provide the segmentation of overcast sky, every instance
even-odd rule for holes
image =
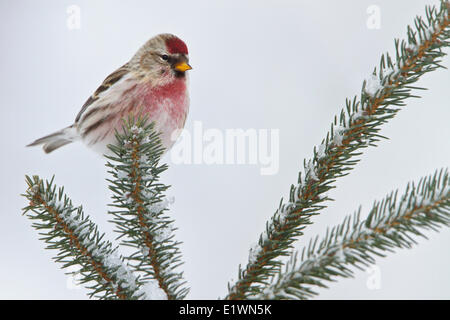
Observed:
[[[393,50],[393,37],[403,37],[415,15],[424,13],[424,5],[438,0],[352,1],[144,1],[12,1],[0,0],[0,31],[3,47],[0,53],[0,87],[3,113],[0,193],[3,206],[0,228],[0,298],[65,299],[86,299],[86,289],[72,289],[62,270],[50,259],[56,253],[45,250],[30,222],[20,211],[27,203],[20,195],[25,189],[24,174],[37,174],[49,179],[54,173],[57,185],[63,185],[75,204],[81,204],[112,240],[114,235],[106,213],[110,195],[105,180],[108,176],[102,158],[80,143],[74,143],[46,156],[40,148],[25,148],[26,143],[71,124],[83,103],[109,73],[126,62],[145,41],[159,33],[168,32],[176,34],[187,43],[193,68],[190,72],[191,109],[185,128],[192,130],[196,121],[201,121],[204,129],[279,129],[279,172],[273,175],[260,175],[260,166],[249,164],[239,165],[173,164],[169,155],[165,157],[170,167],[161,180],[172,185],[168,193],[176,199],[170,210],[179,229],[176,237],[182,241],[185,275],[191,287],[190,299],[223,297],[227,292],[227,281],[236,278],[239,263],[246,263],[250,244],[256,241],[265,224],[296,179],[304,158],[311,158],[313,148],[325,135],[334,116],[343,107],[346,97],[352,97],[360,92],[362,82],[378,63],[381,53]],[[340,179],[330,196],[335,199],[313,222],[299,242],[299,248],[316,234],[324,234],[326,227],[335,225],[362,205],[364,216],[373,202],[393,190],[449,164],[450,110],[448,103],[449,72],[443,69],[425,75],[419,84],[431,90],[420,92],[422,99],[409,100],[398,116],[383,127],[382,134],[390,138],[367,150],[351,175]],[[438,233],[428,232],[429,240],[419,239],[419,244],[410,250],[401,250],[377,260],[379,286],[370,285],[371,274],[358,270],[354,279],[341,279],[320,292],[319,298],[335,299],[450,298],[450,231],[447,227]],[[75,4],[80,10],[80,28],[70,20],[67,8]],[[379,27],[369,20],[368,8],[374,4],[380,13]],[[443,64],[450,67],[449,59],[445,57]]]

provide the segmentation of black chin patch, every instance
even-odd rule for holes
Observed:
[[[174,70],[175,77],[178,78],[184,78],[185,76],[185,72],[180,71],[176,70]]]

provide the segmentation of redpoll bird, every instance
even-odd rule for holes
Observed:
[[[68,127],[39,139],[28,145],[30,146],[43,145],[43,149],[47,153],[67,144],[80,139],[87,145],[102,153],[108,153],[107,145],[115,143],[115,130],[121,130],[124,118],[131,114],[147,116],[150,122],[155,121],[155,129],[159,132],[163,147],[167,150],[172,146],[185,123],[189,107],[188,82],[186,71],[192,69],[188,62],[188,50],[186,44],[176,36],[169,34],[161,34],[147,41],[127,63],[109,75],[95,92],[85,103],[76,117],[74,124]]]

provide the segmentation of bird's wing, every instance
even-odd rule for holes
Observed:
[[[75,120],[75,124],[79,121],[82,115],[90,105],[94,102],[99,99],[100,94],[104,92],[114,85],[117,82],[125,75],[130,72],[129,71],[128,63],[127,63],[110,74],[97,89],[87,100],[82,107]]]

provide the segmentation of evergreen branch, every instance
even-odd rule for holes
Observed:
[[[234,285],[228,285],[229,293],[226,299],[243,299],[260,294],[270,276],[277,272],[282,264],[278,259],[282,256],[286,256],[294,241],[303,234],[303,230],[310,222],[311,216],[318,214],[325,206],[322,202],[329,199],[325,193],[334,187],[334,183],[337,178],[347,175],[358,162],[364,148],[375,145],[384,136],[378,134],[382,125],[395,116],[401,106],[405,105],[405,98],[414,97],[410,91],[417,88],[412,85],[423,75],[442,67],[439,59],[446,55],[441,49],[450,46],[449,14],[450,6],[448,1],[441,1],[440,11],[433,7],[426,7],[426,22],[420,17],[415,18],[415,29],[408,26],[407,34],[408,41],[395,41],[396,56],[394,61],[388,53],[381,57],[379,72],[375,69],[371,77],[363,83],[359,101],[356,97],[346,100],[346,106],[334,120],[330,130],[318,148],[314,148],[313,159],[303,161],[304,173],[300,172],[297,186],[292,185],[288,202],[281,201],[279,207],[266,226],[265,230],[260,236],[258,242],[250,251],[249,262],[243,271],[239,265],[238,279]]]
[[[107,163],[113,178],[108,180],[110,184],[110,188],[114,193],[112,206],[118,209],[109,213],[111,213],[122,244],[137,249],[132,255],[126,258],[137,272],[143,275],[144,280],[155,280],[164,293],[160,299],[183,299],[187,294],[189,290],[184,287],[186,283],[181,272],[176,272],[175,269],[182,264],[180,251],[178,247],[180,243],[174,240],[174,222],[165,213],[169,200],[162,194],[169,187],[158,182],[160,174],[167,169],[167,165],[159,165],[159,161],[164,151],[161,145],[158,135],[152,129],[154,124],[146,125],[146,119],[130,117],[123,127],[123,134],[116,134],[118,145],[109,147],[114,155],[106,157],[113,162]]]
[[[104,234],[100,234],[96,225],[87,216],[85,217],[81,206],[77,208],[73,206],[71,201],[64,193],[63,187],[56,191],[53,180],[44,182],[37,176],[30,177],[26,176],[28,187],[25,197],[29,200],[29,206],[23,209],[25,214],[33,221],[32,227],[39,231],[43,241],[47,244],[46,248],[58,250],[58,255],[53,259],[63,264],[62,269],[75,265],[80,266],[81,283],[91,290],[90,297],[94,296],[104,299],[130,299],[145,298],[144,293],[138,290],[139,280],[125,263],[118,253],[117,248],[113,248],[110,242],[103,240]]]
[[[360,269],[375,262],[374,256],[384,257],[384,252],[391,252],[396,248],[411,248],[416,242],[412,236],[421,236],[427,238],[422,232],[429,229],[436,231],[440,226],[450,226],[450,178],[448,170],[440,170],[431,175],[420,180],[416,187],[414,183],[408,184],[404,194],[397,201],[397,191],[390,194],[380,202],[376,202],[366,220],[360,221],[360,208],[353,216],[347,216],[341,224],[331,229],[319,243],[317,236],[303,250],[300,258],[301,262],[297,266],[298,254],[294,254],[286,266],[285,272],[278,272],[273,278],[272,284],[266,287],[258,299],[305,299],[318,294],[311,288],[316,287],[327,287],[323,282],[334,281],[336,277],[353,277],[353,272],[349,267],[354,266]]]

